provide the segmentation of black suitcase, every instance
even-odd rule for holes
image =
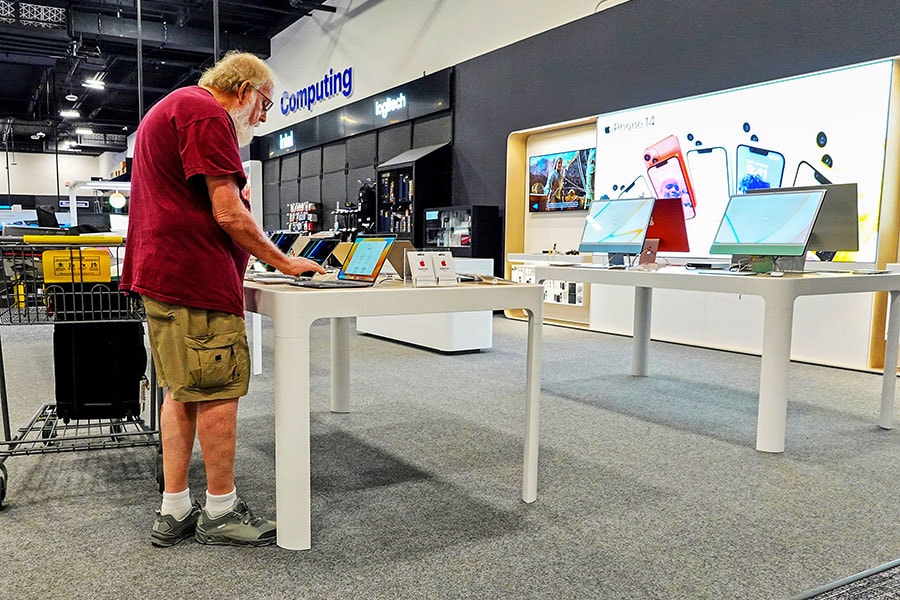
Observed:
[[[58,323],[54,325],[53,343],[57,416],[67,423],[72,419],[122,419],[140,416],[140,388],[147,366],[147,356],[143,338],[144,334],[143,323],[135,321],[105,322],[72,324]]]

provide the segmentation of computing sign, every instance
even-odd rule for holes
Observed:
[[[331,68],[324,74],[320,80],[301,86],[295,91],[286,90],[282,93],[279,104],[281,113],[286,116],[290,113],[296,112],[304,108],[311,112],[316,104],[335,98],[342,97],[347,98],[353,93],[353,67],[348,67],[342,70]]]

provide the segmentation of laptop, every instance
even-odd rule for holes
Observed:
[[[358,236],[353,243],[337,275],[337,279],[319,279],[295,281],[289,283],[294,286],[310,288],[337,288],[368,287],[374,285],[396,237],[394,236],[367,236]]]
[[[275,231],[270,234],[270,239],[278,248],[283,254],[289,254],[293,246],[301,236],[299,232],[279,231]],[[261,261],[257,261],[255,267],[261,268],[268,272],[274,273],[277,269]]]
[[[304,247],[298,252],[298,256],[311,260],[322,266],[333,252],[340,242],[340,238],[323,238],[321,239],[309,239]]]
[[[315,262],[322,266],[340,242],[339,238],[324,238],[322,239],[309,239],[299,253],[299,256],[306,258]],[[267,272],[247,273],[246,278],[253,281],[261,283],[288,283],[298,280],[293,276],[278,272]]]

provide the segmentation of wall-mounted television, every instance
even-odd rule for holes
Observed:
[[[586,210],[590,207],[593,196],[593,187],[596,151],[593,147],[589,149],[573,150],[529,157],[529,171],[528,204],[530,212],[545,212],[579,210]]]
[[[636,198],[634,199],[614,199],[598,200],[593,203],[585,220],[581,241],[578,247],[579,252],[625,254],[636,255],[641,253],[653,210],[655,198]]]

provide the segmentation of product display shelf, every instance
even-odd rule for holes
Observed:
[[[396,234],[399,238],[411,240],[416,247],[424,247],[424,209],[450,204],[450,153],[448,144],[440,144],[409,150],[381,164],[377,169],[376,218],[375,231],[381,234]]]
[[[391,339],[442,352],[464,352],[486,350],[492,348],[492,311],[466,312],[360,317],[356,321],[357,332]],[[457,258],[454,262],[457,273],[468,273],[482,275],[493,275],[494,261],[489,259],[475,259]]]
[[[425,227],[424,248],[448,250],[456,257],[469,258],[489,258],[498,263],[502,263],[502,240],[498,234],[502,226],[498,206],[474,205],[464,205],[426,209],[424,221]]]

